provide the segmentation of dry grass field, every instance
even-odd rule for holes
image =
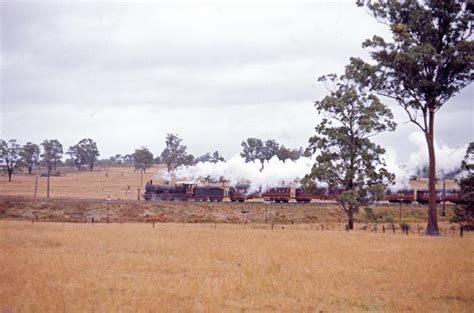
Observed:
[[[133,167],[119,167],[97,168],[93,172],[85,171],[78,171],[71,169],[61,170],[64,176],[50,177],[50,197],[86,198],[105,199],[110,194],[111,199],[137,199],[138,187],[143,194],[144,183],[149,180],[154,178],[155,172],[164,168],[156,166],[147,170],[142,179],[140,171],[134,171]],[[33,197],[35,186],[35,175],[22,174],[12,176],[12,182],[8,182],[7,176],[0,177],[0,195],[5,195],[26,196]],[[47,177],[38,177],[38,184],[37,197],[46,197]]]
[[[269,205],[259,202],[239,204],[229,203],[160,203],[113,201],[109,204],[104,202],[75,200],[35,200],[18,197],[0,198],[0,299],[0,312],[252,312],[408,312],[474,312],[474,233],[466,233],[462,239],[447,221],[451,212],[440,218],[443,237],[430,238],[419,235],[426,220],[426,208],[418,205],[403,206],[402,223],[413,223],[410,235],[402,235],[398,224],[396,234],[390,231],[374,233],[364,211],[356,215],[356,231],[348,233],[343,230],[344,215],[331,203]],[[105,199],[109,193],[112,200],[136,200],[142,175],[129,167],[111,167],[89,172],[65,172],[65,176],[51,177],[51,197]],[[4,176],[0,178],[0,195],[33,197],[35,176],[16,175],[10,184]],[[398,207],[378,206],[372,210],[387,227],[398,222]],[[39,177],[38,198],[46,197],[46,178]],[[158,168],[152,168],[143,177],[143,184],[154,176]],[[111,225],[104,223],[109,209]],[[424,181],[416,181],[416,188],[423,188]],[[242,208],[250,212],[244,217],[241,213]],[[36,219],[42,223],[29,222]],[[268,218],[268,224],[261,224]]]
[[[0,312],[281,312],[474,312],[474,236],[434,238],[391,234],[312,230],[302,226],[288,225],[271,230],[263,225],[193,224],[157,224],[154,229],[148,224],[73,224],[0,221]]]

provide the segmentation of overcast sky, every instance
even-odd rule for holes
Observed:
[[[1,69],[0,138],[7,140],[15,137],[22,144],[29,140],[38,144],[45,139],[59,139],[65,150],[83,138],[93,138],[98,144],[102,157],[130,153],[137,147],[146,146],[156,155],[164,149],[166,133],[177,133],[195,156],[218,149],[227,159],[242,150],[239,143],[249,137],[272,138],[290,147],[306,146],[319,119],[313,104],[326,94],[326,88],[317,82],[317,77],[329,73],[341,73],[351,56],[367,57],[367,52],[361,48],[361,42],[375,34],[387,35],[386,27],[375,22],[364,8],[358,8],[353,1],[299,2],[294,1],[189,3],[109,2],[19,2],[1,1]],[[436,122],[437,142],[455,148],[474,140],[473,86],[471,85],[442,108]],[[418,131],[394,103],[386,102],[393,110],[399,126],[396,132],[380,136],[377,141],[396,154],[401,162],[407,162],[409,152],[421,149],[419,140],[408,140],[410,134]]]

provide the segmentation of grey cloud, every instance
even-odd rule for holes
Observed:
[[[315,81],[319,75],[333,72],[341,73],[350,56],[367,56],[367,52],[361,49],[361,42],[374,34],[386,34],[386,30],[353,3],[273,4],[216,4],[196,5],[123,2],[1,2],[1,95],[0,138],[14,137],[22,141],[36,141],[56,137],[69,146],[85,136],[95,138],[102,150],[102,156],[133,151],[137,146],[147,145],[155,152],[162,150],[166,132],[179,133],[194,153],[198,154],[218,148],[228,157],[240,150],[240,142],[250,136],[274,138],[289,146],[305,145],[318,119],[312,104],[327,91]],[[456,105],[448,104],[438,125],[440,138],[457,142],[472,140],[465,112],[472,112],[472,86],[456,98]],[[384,144],[405,147],[404,135],[414,129],[405,125],[391,135],[380,139]],[[460,119],[453,128],[452,119]],[[406,120],[402,113],[396,119]]]

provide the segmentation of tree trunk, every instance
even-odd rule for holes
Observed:
[[[259,171],[262,172],[264,168],[264,159],[263,161],[261,160],[260,159],[261,163],[261,167]]]
[[[428,217],[426,234],[433,236],[439,236],[439,231],[437,222],[436,203],[436,165],[434,145],[434,120],[435,114],[434,109],[430,109],[429,114],[429,127],[428,132],[425,132],[425,137],[427,142],[429,158],[429,194]]]
[[[31,175],[32,173],[32,168],[31,164],[28,168],[28,174]]]
[[[8,168],[7,170],[9,181],[10,183],[11,181],[11,180],[13,169]]]
[[[347,227],[348,230],[353,230],[354,226],[353,225],[353,209],[351,208],[350,207],[348,213],[347,211],[347,216],[348,220]]]

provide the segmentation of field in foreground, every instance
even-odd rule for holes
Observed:
[[[198,224],[157,224],[154,229],[148,224],[73,224],[0,221],[0,312],[58,311],[71,312],[97,311],[204,312],[296,312],[359,311],[472,312],[474,308],[474,236],[434,238],[396,234],[350,233],[339,231],[315,231],[300,225],[287,225],[271,230],[258,225]]]

